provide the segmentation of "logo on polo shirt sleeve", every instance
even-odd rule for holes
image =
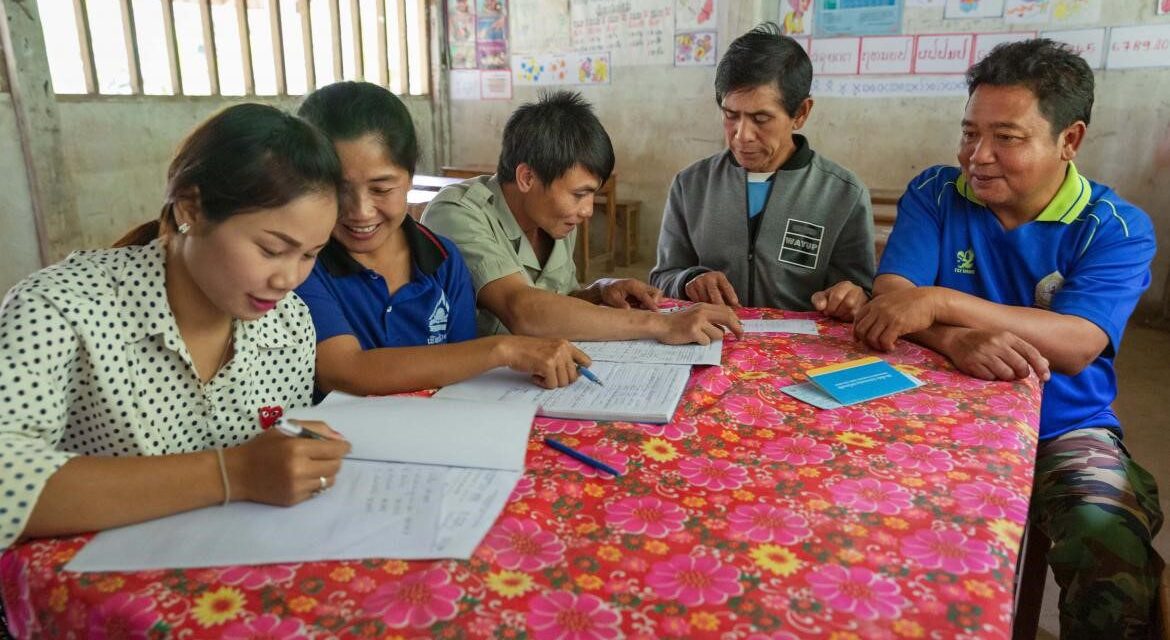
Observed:
[[[1035,287],[1034,292],[1034,301],[1033,306],[1046,310],[1050,310],[1053,297],[1062,287],[1064,283],[1064,276],[1058,271],[1054,271],[1040,280]]]
[[[788,219],[784,233],[781,250],[777,261],[810,269],[816,269],[823,238],[824,230],[823,226],[795,219]]]
[[[439,301],[436,304],[428,320],[428,327],[429,335],[427,340],[427,344],[441,344],[447,342],[448,328],[449,304],[445,294],[441,292]]]
[[[970,248],[965,251],[960,251],[956,252],[956,266],[953,272],[961,274],[970,275],[975,274],[975,255],[973,249]]]

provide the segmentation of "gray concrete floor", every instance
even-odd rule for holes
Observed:
[[[1136,460],[1156,477],[1160,490],[1160,502],[1163,512],[1170,515],[1170,422],[1167,418],[1166,401],[1167,385],[1170,381],[1170,332],[1149,328],[1132,321],[1127,330],[1116,364],[1119,386],[1119,396],[1114,406],[1123,424],[1126,445]],[[1058,589],[1049,571],[1037,640],[1055,640],[1058,636],[1059,626],[1057,605]],[[634,277],[645,280],[653,264],[639,263],[624,267],[614,267],[610,277]],[[1163,530],[1155,540],[1155,546],[1163,558],[1170,559],[1170,534]]]

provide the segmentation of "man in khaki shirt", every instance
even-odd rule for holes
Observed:
[[[636,279],[601,279],[586,288],[579,288],[572,258],[577,226],[592,215],[594,196],[613,171],[614,157],[611,141],[589,105],[578,94],[562,91],[544,95],[536,102],[522,105],[506,124],[496,176],[483,176],[444,189],[428,206],[423,223],[457,243],[474,280],[479,310],[478,326],[481,336],[504,332],[585,340],[603,340],[651,338],[668,344],[707,343],[722,336],[725,329],[740,335],[742,326],[729,306],[698,304],[680,313],[662,314],[655,311],[662,292]]]

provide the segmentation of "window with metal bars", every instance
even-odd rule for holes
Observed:
[[[397,94],[419,95],[429,93],[428,24],[426,0],[37,0],[54,89],[57,94],[154,95],[299,95],[339,80],[365,80],[381,84]]]

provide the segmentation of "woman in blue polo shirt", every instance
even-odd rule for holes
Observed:
[[[455,245],[407,216],[407,199],[419,151],[413,124],[405,105],[386,89],[369,83],[339,82],[317,90],[306,98],[298,113],[323,131],[333,142],[341,160],[347,189],[340,218],[309,279],[295,291],[309,306],[317,334],[317,383],[320,391],[336,390],[359,395],[385,394],[444,386],[503,365],[532,375],[535,382],[549,388],[567,385],[577,379],[577,364],[589,365],[588,357],[566,340],[516,336],[495,336],[476,339],[475,296],[468,270]]]

